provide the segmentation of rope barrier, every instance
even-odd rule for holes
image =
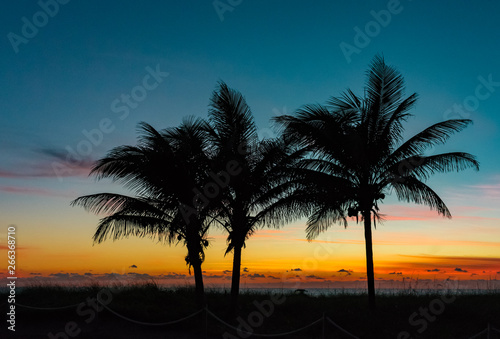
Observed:
[[[484,334],[488,334],[488,335],[493,331],[500,333],[500,330],[496,328],[489,326],[488,327],[475,335],[469,338],[470,339],[474,339],[479,337],[483,335]]]
[[[13,303],[17,306],[18,306],[30,309],[45,310],[54,310],[67,309],[76,307],[82,303],[72,305],[57,307],[38,307],[25,305],[17,303]]]
[[[326,317],[326,321],[327,319],[331,324],[344,333],[348,335],[353,338],[357,339],[361,339],[360,338],[352,334],[337,324],[332,320],[328,317]]]
[[[352,338],[356,339],[360,339],[360,338],[352,334],[333,321],[330,317],[323,317],[309,324],[297,329],[288,332],[269,334],[262,334],[249,332],[239,329],[228,323],[209,310],[207,307],[201,309],[190,315],[176,320],[159,323],[152,323],[139,321],[126,317],[111,309],[99,300],[97,300],[104,308],[116,316],[133,323],[149,326],[163,326],[172,325],[189,319],[205,311],[215,319],[227,327],[239,333],[250,336],[261,337],[279,337],[297,333],[315,325],[325,320],[326,320],[336,328]],[[74,308],[82,303],[58,307],[42,307],[30,306],[17,303],[13,305],[31,309],[44,310],[56,310]],[[491,330],[500,334],[500,330],[494,327],[487,327],[487,328],[469,338],[470,339],[475,339],[480,337],[485,334],[491,333]],[[0,306],[1,307],[8,303],[2,303]]]
[[[477,338],[486,333],[487,333],[488,329],[486,329],[473,336],[468,339],[473,339]]]
[[[292,331],[276,334],[259,334],[251,332],[244,331],[237,328],[231,325],[220,318],[210,311],[211,310],[206,309],[207,313],[226,326],[234,330],[238,333],[259,337],[276,337],[283,336],[296,333],[315,325],[320,322],[324,320],[321,318],[317,320],[310,324],[298,329]]]
[[[205,310],[203,309],[202,309],[192,314],[177,320],[167,322],[159,323],[151,323],[138,321],[127,317],[122,315],[111,309],[105,305],[100,302],[99,302],[103,307],[113,314],[125,320],[129,321],[133,323],[150,326],[163,326],[175,324],[183,321],[193,317],[199,314]]]

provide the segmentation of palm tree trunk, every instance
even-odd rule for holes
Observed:
[[[231,312],[236,312],[238,304],[239,289],[240,283],[241,258],[242,250],[242,246],[234,246],[233,261],[232,278],[231,291],[231,303],[230,308]]]
[[[195,298],[197,306],[201,308],[205,306],[205,299],[202,270],[201,266],[203,261],[200,257],[200,252],[201,250],[200,239],[193,235],[187,245],[188,250],[189,262],[193,269],[195,281]]]
[[[372,241],[371,218],[371,211],[369,210],[363,212],[364,218],[364,224],[365,242],[366,256],[367,278],[368,287],[369,309],[373,311],[376,307],[375,300],[374,271],[373,258]]]
[[[197,306],[201,308],[205,306],[206,303],[204,291],[203,278],[201,266],[201,262],[198,258],[198,260],[195,260],[192,264],[195,280],[195,294],[196,302]]]

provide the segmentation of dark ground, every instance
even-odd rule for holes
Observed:
[[[500,293],[493,293],[477,295],[452,295],[444,300],[438,295],[417,296],[406,291],[398,295],[377,297],[378,309],[374,312],[367,311],[367,296],[344,295],[312,297],[305,295],[288,294],[272,298],[265,294],[249,293],[241,296],[241,307],[238,314],[227,314],[229,295],[218,292],[208,292],[207,299],[209,310],[219,317],[237,327],[248,326],[247,330],[259,334],[272,334],[288,332],[308,325],[325,315],[346,330],[361,339],[378,338],[427,338],[452,339],[469,338],[485,329],[489,324],[500,330]],[[4,315],[0,331],[0,338],[90,338],[94,339],[161,338],[258,338],[229,329],[209,314],[202,313],[176,324],[151,325],[176,320],[193,314],[197,309],[193,301],[193,291],[188,289],[162,290],[153,285],[140,287],[120,288],[104,288],[96,286],[87,288],[71,289],[48,287],[33,287],[17,293],[16,300],[16,332],[7,331],[6,313],[8,305],[1,305],[1,311]],[[348,338],[352,338],[327,321],[319,323],[294,334],[290,334],[275,338],[324,338]],[[110,312],[95,303],[97,294],[106,306],[128,320]],[[490,339],[500,338],[500,333],[492,331]],[[8,300],[6,294],[0,294],[0,301]],[[52,309],[26,308],[28,306]],[[488,338],[486,334],[476,338]]]

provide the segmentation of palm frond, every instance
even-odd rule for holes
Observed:
[[[218,87],[213,93],[209,106],[209,121],[212,126],[217,132],[217,138],[216,142],[227,147],[231,147],[234,151],[240,147],[244,147],[257,138],[257,129],[250,109],[241,93],[228,87],[222,80],[218,85]]]
[[[388,172],[392,174],[390,177],[396,178],[396,180],[409,175],[415,176],[421,180],[427,180],[432,174],[439,173],[443,173],[455,171],[457,172],[469,168],[479,170],[479,163],[476,159],[476,157],[468,153],[460,152],[449,152],[451,153],[446,153],[429,156],[417,156],[404,159],[392,166]]]
[[[391,185],[398,199],[404,201],[429,206],[432,210],[436,210],[440,214],[447,218],[451,218],[451,213],[440,197],[432,189],[416,178],[412,176],[402,177],[402,180],[392,182]]]
[[[119,213],[114,214],[101,219],[95,232],[93,238],[94,243],[101,243],[109,238],[115,240],[131,236],[157,238],[160,242],[164,241],[171,242],[176,238],[168,227],[164,220],[153,217],[137,215],[131,215]]]
[[[423,154],[429,147],[445,143],[451,135],[462,130],[470,124],[472,123],[472,120],[466,119],[453,119],[444,121],[434,124],[413,136],[396,149],[386,160],[382,167],[391,166],[402,159]]]

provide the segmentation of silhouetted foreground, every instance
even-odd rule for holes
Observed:
[[[246,330],[258,334],[269,334],[284,333],[307,327],[301,331],[278,338],[324,338],[399,338],[469,338],[491,326],[490,338],[500,338],[500,333],[494,330],[500,328],[500,293],[473,295],[443,295],[433,294],[417,296],[405,291],[395,296],[379,296],[379,310],[373,313],[366,309],[366,295],[311,296],[289,292],[282,295],[269,295],[257,293],[244,293],[241,297],[241,307],[237,315],[228,316],[229,300],[223,292],[207,292],[208,312],[202,311],[195,315],[198,310],[192,298],[192,291],[186,288],[163,290],[154,285],[149,285],[117,288],[96,286],[84,288],[34,287],[25,289],[18,294],[16,334],[8,333],[4,324],[0,332],[2,338],[136,338],[257,338],[246,334]],[[228,323],[244,331],[238,333],[222,323]],[[98,295],[105,308],[95,302]],[[1,305],[2,312],[6,311],[6,305]],[[6,295],[0,295],[1,300],[6,300]],[[485,334],[476,338],[487,338]],[[176,323],[170,322],[188,318]]]

